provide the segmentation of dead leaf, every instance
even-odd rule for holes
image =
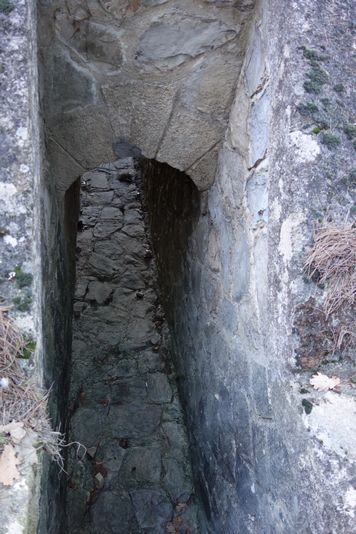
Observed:
[[[340,385],[341,382],[340,378],[333,376],[334,377],[329,377],[319,372],[310,379],[310,383],[316,390],[321,391],[325,391],[332,390],[339,385]]]
[[[11,444],[6,444],[0,458],[0,482],[7,486],[13,485],[14,481],[18,479],[20,475],[17,466],[19,464],[19,460],[16,458],[15,449]]]

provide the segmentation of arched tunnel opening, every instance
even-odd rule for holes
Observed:
[[[251,166],[244,119],[251,102],[241,85],[243,65],[252,63],[248,92],[259,94],[263,62],[244,58],[248,46],[262,46],[255,20],[255,2],[158,1],[118,2],[43,0],[38,1],[38,33],[40,102],[44,128],[42,220],[44,369],[46,387],[52,386],[50,404],[53,426],[64,432],[70,445],[65,448],[65,471],[58,481],[58,468],[44,459],[39,534],[89,533],[94,534],[183,534],[245,531],[258,514],[263,488],[257,484],[253,463],[268,434],[262,427],[263,440],[253,434],[250,413],[258,404],[265,410],[269,402],[265,366],[258,364],[250,377],[250,346],[260,352],[263,341],[254,307],[249,307],[250,275],[250,235],[243,212],[244,181]],[[260,383],[255,401],[245,391],[252,379]],[[232,108],[243,119],[230,131],[229,118]],[[252,157],[263,158],[264,150],[258,145]],[[263,258],[265,242],[263,235],[259,243]]]
[[[185,250],[201,210],[200,193],[188,176],[166,164],[140,157],[124,157],[108,163],[104,163],[85,173],[69,187],[64,196],[63,209],[63,224],[68,265],[68,280],[63,290],[73,294],[73,311],[71,356],[66,360],[65,378],[66,386],[62,392],[60,419],[70,445],[65,455],[65,472],[61,476],[61,493],[58,499],[59,531],[74,534],[94,532],[121,534],[147,532],[200,532],[201,510],[195,488],[191,464],[192,458],[179,384],[184,374],[174,338],[174,304],[184,283]]]
[[[352,1],[281,3],[251,0],[0,0],[0,49],[4,52],[0,67],[0,156],[0,313],[3,323],[0,387],[1,426],[0,433],[0,532],[16,534],[282,534],[354,531],[354,402],[352,286],[354,235],[353,160],[355,140],[350,51],[352,47]]]

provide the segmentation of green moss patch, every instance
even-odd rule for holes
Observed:
[[[25,312],[25,311],[29,311],[31,306],[32,301],[32,297],[29,295],[26,295],[22,296],[16,297],[12,300],[17,310]]]
[[[297,106],[298,111],[304,116],[311,116],[319,110],[318,106],[313,102],[305,102],[307,103],[302,103]]]
[[[313,404],[309,401],[307,399],[303,399],[302,401],[302,405],[306,414],[309,415],[311,412],[313,408]]]
[[[12,11],[13,7],[10,1],[8,0],[0,0],[0,13],[8,14],[9,13]]]
[[[22,349],[22,350],[18,355],[19,358],[24,359],[30,359],[34,352],[36,348],[36,342],[33,340],[29,340],[24,346]]]
[[[21,289],[22,288],[30,286],[32,283],[33,278],[32,274],[24,272],[22,270],[20,266],[16,266],[15,268],[15,272],[16,276],[15,278],[17,286]]]
[[[349,140],[351,140],[355,138],[356,136],[356,125],[352,124],[346,124],[343,130]]]
[[[305,90],[309,93],[320,94],[324,85],[328,82],[328,75],[325,70],[321,68],[318,64],[313,65],[311,69],[306,75],[308,79],[303,84]]]
[[[340,145],[340,138],[337,136],[329,132],[325,132],[322,137],[322,138],[321,142],[330,149],[334,149],[338,146]]]

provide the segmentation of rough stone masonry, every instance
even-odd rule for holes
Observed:
[[[161,288],[170,334],[187,427],[198,506],[205,513],[202,534],[349,533],[354,531],[356,493],[355,484],[355,420],[353,355],[330,349],[330,333],[319,320],[326,290],[306,278],[303,268],[317,224],[353,222],[355,215],[355,108],[353,88],[353,2],[349,0],[121,0],[0,0],[1,82],[0,115],[1,140],[0,197],[1,296],[6,304],[24,303],[26,309],[14,306],[11,312],[19,327],[36,341],[36,353],[27,366],[51,392],[50,409],[54,427],[66,430],[71,349],[78,177],[106,161],[115,161],[113,146],[123,141],[133,144],[148,157],[167,164],[165,169],[145,170],[149,217]],[[43,456],[35,467],[21,464],[21,478],[9,488],[1,487],[1,534],[61,533],[67,479]],[[343,378],[339,392],[316,392],[309,381],[315,371]],[[10,275],[17,265],[34,277],[31,286],[20,289]],[[103,481],[83,466],[89,492]],[[175,169],[185,170],[203,194],[182,178]],[[304,366],[308,339],[315,352],[306,354],[315,366]],[[103,504],[104,489],[92,506]]]
[[[187,437],[171,359],[169,334],[157,291],[156,269],[142,207],[142,198],[137,165],[132,158],[114,161],[84,175],[81,180],[81,202],[77,248],[78,255],[74,309],[73,347],[69,404],[69,441],[83,444],[87,450],[72,448],[69,457],[64,531],[76,534],[100,534],[112,532],[116,534],[163,533],[197,533],[197,512],[194,494]]]

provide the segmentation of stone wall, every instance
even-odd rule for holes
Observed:
[[[0,158],[0,305],[10,308],[10,316],[22,334],[32,341],[31,347],[37,346],[30,361],[22,361],[25,370],[35,383],[42,383],[42,365],[43,361],[41,307],[41,271],[39,205],[41,166],[37,83],[36,32],[36,20],[33,3],[19,0],[15,3],[5,2],[0,3]],[[37,522],[40,476],[40,466],[29,452],[28,448],[23,444],[16,447],[18,467],[21,476],[9,487],[0,484],[0,534],[35,532]],[[2,377],[6,377],[7,368],[0,371]],[[4,409],[0,397],[0,410]]]
[[[146,177],[147,199],[161,274],[162,291],[175,342],[177,369],[189,425],[196,479],[209,521],[205,532],[351,532],[355,491],[351,483],[355,446],[350,358],[328,349],[326,358],[316,363],[325,374],[343,376],[340,393],[316,393],[308,382],[314,367],[303,364],[306,335],[299,326],[306,322],[318,352],[318,323],[310,320],[311,296],[320,307],[325,296],[322,289],[304,279],[303,262],[311,244],[314,225],[319,221],[345,222],[353,216],[354,171],[352,167],[354,123],[351,83],[351,0],[282,2],[220,1],[127,1],[111,11],[101,2],[39,0],[40,92],[45,128],[46,164],[41,172],[41,139],[38,121],[33,2],[18,0],[9,15],[0,14],[2,47],[7,53],[0,77],[5,98],[1,118],[6,155],[0,185],[3,219],[0,236],[2,293],[8,301],[15,300],[27,309],[13,313],[19,325],[36,337],[38,370],[48,385],[54,380],[52,411],[55,425],[63,420],[70,350],[73,225],[63,214],[75,206],[76,186],[69,188],[84,170],[114,158],[113,150],[126,149],[121,140],[138,146],[146,156],[164,161],[190,175],[200,190],[210,190],[200,195],[186,177],[172,188],[165,172],[152,166]],[[31,469],[14,489],[6,494],[6,516],[2,531],[35,532],[36,517],[27,522],[33,477]],[[44,466],[41,532],[57,532],[60,522],[60,487],[56,474]],[[33,289],[18,288],[9,275],[16,265],[34,275]],[[183,43],[171,23],[173,19],[185,37]],[[42,349],[42,323],[46,345]],[[167,252],[174,249],[174,262]]]
[[[343,424],[353,418],[350,354],[329,350],[318,369],[327,374],[341,376],[343,385],[340,393],[318,394],[308,382],[318,366],[301,367],[297,358],[302,339],[297,335],[293,322],[300,307],[313,295],[321,306],[323,291],[304,277],[303,266],[316,223],[352,221],[352,167],[353,147],[348,125],[352,123],[351,74],[347,61],[341,65],[335,59],[346,54],[350,42],[349,11],[351,4],[343,2],[301,2],[285,5],[282,13],[275,1],[268,6],[262,3],[253,25],[224,145],[220,152],[215,182],[203,200],[200,217],[192,217],[183,191],[153,166],[146,167],[146,195],[163,290],[175,342],[177,370],[187,414],[197,483],[209,520],[207,531],[216,532],[351,532],[355,493],[352,484],[354,429]],[[314,320],[311,338],[317,351],[323,325]],[[327,143],[330,135],[338,138],[333,147]],[[308,402],[313,406],[310,414],[304,409]],[[331,30],[326,40],[324,28]],[[322,78],[322,85],[311,85]]]
[[[97,170],[86,173],[81,180],[81,211],[77,244],[77,269],[73,327],[73,341],[69,401],[70,426],[68,441],[81,443],[89,453],[82,454],[83,449],[71,448],[66,469],[68,474],[66,497],[66,522],[61,531],[76,534],[93,532],[123,534],[182,532],[198,533],[196,500],[193,487],[188,443],[183,413],[178,397],[175,374],[171,356],[169,333],[157,292],[157,275],[150,237],[143,210],[139,171],[135,159],[125,158],[102,166]]]
[[[67,434],[67,408],[69,385],[69,370],[72,340],[72,318],[75,271],[75,248],[77,224],[79,213],[79,181],[75,182],[66,192],[63,198],[59,198],[55,189],[55,170],[48,168],[43,173],[41,197],[41,251],[43,266],[42,309],[43,333],[44,339],[43,348],[45,356],[41,368],[45,387],[51,390],[49,401],[49,411],[53,428]],[[65,473],[59,474],[59,467],[46,455],[43,460],[42,488],[40,506],[39,532],[44,534],[48,532],[60,532],[64,510],[62,504],[66,477]],[[62,454],[65,459],[67,451],[63,449]]]
[[[219,148],[227,123],[228,116],[244,54],[246,40],[255,1],[227,2],[198,0],[156,1],[131,1],[108,3],[97,0],[43,1],[39,1],[39,32],[44,90],[43,95],[48,148],[47,153],[52,165],[61,170],[57,178],[58,189],[64,190],[80,173],[114,157],[113,146],[122,139],[140,148],[146,157],[156,159],[188,173],[201,189],[205,189],[213,182]]]

